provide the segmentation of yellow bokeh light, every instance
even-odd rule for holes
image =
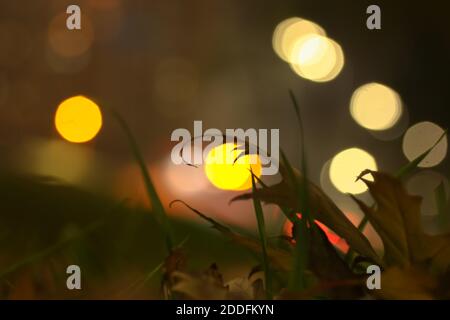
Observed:
[[[344,65],[344,55],[341,46],[333,40],[326,37],[326,33],[323,28],[313,22],[295,17],[282,21],[276,28],[273,34],[272,42],[274,50],[280,58],[291,64],[292,69],[300,76],[309,80],[317,82],[325,82],[334,79],[341,71]]]
[[[407,159],[411,161],[415,159],[435,144],[445,131],[441,127],[431,122],[425,121],[416,124],[410,127],[405,134],[403,140],[403,151]],[[432,167],[438,165],[446,157],[448,144],[446,135],[417,166],[422,167]]]
[[[373,171],[377,171],[377,165],[375,159],[367,152],[361,149],[355,148],[350,148],[339,153],[332,159],[329,173],[331,182],[339,191],[344,193],[359,194],[364,192],[368,189],[364,182],[356,179],[362,171],[368,169]],[[365,178],[369,180],[373,179],[369,174]]]
[[[315,34],[309,34],[299,39],[295,44],[291,52],[290,60],[292,69],[299,75],[304,78],[317,82],[325,82],[334,79],[341,71],[344,65],[344,55],[341,46],[333,40],[321,35]]]
[[[259,156],[255,155],[246,155],[241,157],[234,163],[235,160],[242,151],[243,150],[235,150],[235,143],[225,143],[210,150],[205,160],[205,172],[208,179],[212,184],[218,188],[226,190],[246,190],[252,187],[250,168],[250,165],[256,177],[261,177],[262,166]]]
[[[65,100],[59,105],[55,115],[55,125],[57,130],[62,137],[70,142],[79,143],[86,142],[94,138],[100,130],[102,126],[102,115],[98,106],[91,100],[83,96],[75,96]]]
[[[350,112],[354,120],[361,126],[370,130],[385,130],[394,126],[400,118],[403,110],[400,96],[392,89],[384,85],[377,83],[370,83],[362,86],[355,90],[352,96],[350,104]]]
[[[307,35],[314,34],[325,36],[326,34],[323,28],[313,22],[300,18],[294,17],[285,20],[278,24],[274,31],[272,41],[273,47],[278,56],[285,61],[289,62],[292,55],[292,51],[299,40],[303,37]]]

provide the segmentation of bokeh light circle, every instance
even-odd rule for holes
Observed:
[[[368,83],[356,89],[352,96],[350,104],[350,112],[354,120],[361,126],[370,130],[385,130],[394,126],[400,118],[403,110],[400,96],[392,89],[384,85],[377,83]]]
[[[331,39],[321,35],[315,34],[309,34],[299,39],[295,44],[291,52],[290,60],[292,69],[299,75],[306,79],[317,82],[325,82],[334,79],[341,71],[344,65],[344,55],[341,46]]]
[[[331,162],[329,174],[330,175],[330,179],[333,184],[340,192],[344,193],[359,194],[364,192],[368,189],[365,183],[356,179],[362,171],[368,169],[373,171],[377,171],[377,164],[373,156],[361,149],[357,148],[352,148],[342,151],[334,156]],[[372,178],[368,174],[365,178],[369,180]]]
[[[55,116],[55,126],[59,134],[65,139],[71,142],[78,143],[86,142],[94,138],[98,133],[102,126],[102,115],[100,109],[96,103],[89,99],[83,96],[74,96],[63,101],[58,107]]]
[[[410,127],[405,134],[403,140],[403,150],[404,154],[409,161],[412,161],[434,145],[444,133],[444,130],[436,124],[431,122],[426,121],[424,122],[420,122]],[[444,136],[441,140],[419,164],[418,167],[434,167],[443,161],[446,156],[448,145],[447,136]]]
[[[323,28],[311,21],[297,17],[293,17],[285,20],[278,24],[273,34],[272,42],[274,50],[280,58],[286,61],[286,62],[290,62],[290,58],[292,55],[292,51],[299,40],[303,37],[307,35],[314,34],[325,36],[326,34]]]
[[[243,150],[235,150],[236,144],[232,143],[225,143],[210,150],[205,160],[204,170],[209,181],[215,186],[220,189],[227,190],[246,190],[252,187],[250,167],[257,178],[261,176],[262,166],[259,156],[255,155],[247,155],[240,157],[235,163],[234,161]]]

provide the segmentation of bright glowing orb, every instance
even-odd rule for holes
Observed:
[[[98,106],[91,100],[83,96],[75,96],[65,100],[59,105],[55,115],[55,125],[57,130],[62,137],[70,142],[79,143],[87,142],[95,137],[102,127],[102,115]]]
[[[359,194],[364,192],[368,189],[364,182],[360,181],[355,181],[362,171],[368,169],[373,171],[377,171],[377,165],[375,159],[368,153],[362,149],[354,148],[350,148],[339,153],[332,159],[329,173],[331,182],[340,192],[344,193]],[[365,178],[369,180],[372,178],[368,174]]]
[[[341,47],[333,40],[317,34],[309,34],[299,39],[295,44],[291,52],[290,60],[292,69],[299,75],[306,79],[317,82],[325,82],[334,79],[341,71],[344,65],[344,55]]]
[[[273,34],[272,42],[274,50],[280,58],[290,63],[290,58],[293,50],[297,42],[303,37],[310,34],[316,34],[324,36],[325,32],[321,27],[313,22],[303,19],[295,17],[285,20],[278,24]]]
[[[394,90],[384,85],[377,83],[370,83],[362,86],[355,90],[352,96],[350,104],[350,111],[353,118],[360,126],[370,130],[385,130],[394,126],[400,118],[402,111],[402,105],[400,97]]]
[[[405,134],[403,140],[403,151],[408,160],[412,161],[434,145],[445,131],[440,127],[432,122],[424,121],[416,124],[410,127]],[[448,144],[446,135],[417,166],[422,167],[432,167],[438,165],[446,157]]]
[[[236,145],[233,143],[226,143],[211,149],[208,154],[205,161],[205,172],[208,179],[213,185],[220,189],[229,190],[246,190],[252,187],[250,168],[250,165],[255,176],[260,177],[262,169],[261,161],[257,155],[247,155],[240,157],[234,164],[234,161],[243,150],[234,150]]]

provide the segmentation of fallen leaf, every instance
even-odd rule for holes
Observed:
[[[382,266],[382,261],[376,253],[367,239],[352,223],[345,215],[320,188],[311,182],[308,181],[309,211],[314,214],[314,218],[333,230],[336,234],[345,239],[349,246],[361,255],[366,257],[378,264]],[[258,189],[253,193],[247,193],[235,197],[230,201],[247,200],[253,198],[254,193],[262,202],[276,204],[283,208],[290,208],[297,212],[300,210],[294,188],[286,177],[285,169],[280,164],[280,171],[283,177],[282,182],[271,186]],[[295,173],[299,184],[303,181],[300,173],[296,170]]]
[[[402,184],[401,181],[385,173],[369,171],[374,178],[373,182],[361,177],[368,187],[370,192],[376,203],[376,206],[370,207],[355,197],[353,198],[364,212],[375,229],[382,239],[385,249],[384,259],[386,266],[399,266],[405,268],[415,265],[427,263],[435,270],[440,273],[445,273],[448,269],[450,265],[450,240],[449,236],[431,236],[424,233],[422,229],[421,221],[420,206],[422,201],[420,197],[409,195]]]

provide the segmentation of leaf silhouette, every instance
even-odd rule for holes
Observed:
[[[374,178],[373,182],[361,177],[360,178],[367,186],[376,203],[376,207],[369,207],[361,201],[354,197],[353,198],[364,212],[375,229],[379,234],[385,246],[385,251],[384,260],[387,266],[396,265],[394,266],[408,267],[413,264],[430,263],[435,269],[441,273],[445,273],[450,265],[450,240],[449,236],[431,236],[424,233],[422,229],[420,211],[421,197],[409,195],[403,186],[401,181],[386,173],[369,171]]]
[[[308,203],[309,209],[314,218],[328,227],[341,237],[344,238],[351,247],[360,254],[368,258],[377,264],[382,265],[382,261],[376,253],[365,236],[351,223],[345,215],[320,188],[308,180]],[[252,199],[254,195],[264,202],[276,204],[282,208],[290,208],[300,213],[300,208],[294,187],[287,177],[284,165],[280,163],[280,172],[283,178],[281,182],[272,186],[256,189],[254,193],[248,193],[236,196],[229,202]],[[294,169],[299,185],[304,180],[300,172]]]
[[[380,236],[384,244],[385,252],[383,259],[386,267],[381,278],[381,290],[375,290],[371,293],[380,298],[389,299],[430,299],[447,294],[448,284],[440,288],[441,283],[450,275],[450,237],[446,235],[432,236],[425,234],[422,229],[420,211],[421,197],[409,195],[399,179],[385,173],[372,171],[365,173],[373,175],[374,181],[368,181],[363,174],[360,178],[367,185],[376,205],[370,207],[353,196],[353,198],[364,212],[371,223]]]

